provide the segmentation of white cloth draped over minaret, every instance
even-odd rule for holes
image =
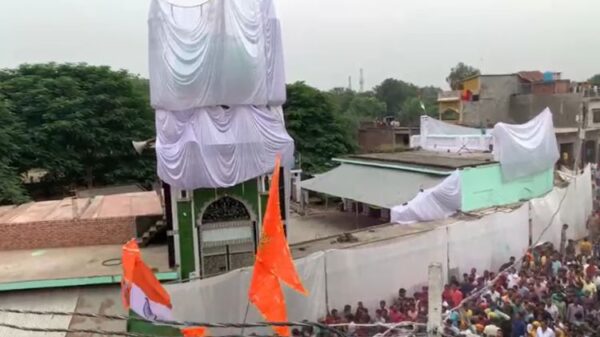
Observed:
[[[156,140],[157,168],[159,177],[176,188],[185,189],[229,187],[272,171],[276,155],[281,153],[283,166],[293,166],[294,143],[286,131],[281,107],[286,99],[285,78],[280,23],[276,16],[272,0],[212,0],[192,4],[169,0],[152,0],[149,15],[149,54],[151,103],[156,112]]]

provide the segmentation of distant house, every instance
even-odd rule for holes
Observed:
[[[395,121],[375,122],[362,122],[358,131],[358,141],[360,152],[365,153],[392,151],[409,148],[410,141],[410,137],[419,133],[419,127],[414,127],[400,126],[400,122]]]
[[[499,122],[520,124],[529,120],[547,107],[553,112],[554,123],[561,154],[565,155],[572,160],[575,156],[575,144],[578,136],[577,131],[579,124],[578,120],[582,117],[582,123],[584,140],[580,155],[581,163],[594,162],[599,160],[600,128],[600,89],[584,83],[574,83],[561,77],[559,72],[521,71],[516,73],[504,74],[481,74],[464,79],[461,84],[463,90],[442,92],[438,96],[439,120],[472,127],[490,127]]]

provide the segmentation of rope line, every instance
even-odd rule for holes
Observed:
[[[15,330],[34,332],[55,333],[64,333],[83,334],[87,334],[109,336],[137,337],[164,337],[166,336],[154,335],[142,334],[127,332],[114,331],[110,331],[98,329],[73,329],[51,328],[45,328],[31,327],[23,326],[0,322],[0,327],[3,327]]]
[[[88,334],[96,335],[109,336],[134,337],[167,337],[163,335],[145,334],[131,332],[113,331],[98,329],[74,329],[50,328],[30,327],[0,322],[0,327],[3,327],[16,330],[33,332],[56,333]],[[250,337],[284,337],[277,335],[263,335],[251,334]],[[247,337],[242,335],[219,335],[215,336],[211,335],[211,337]]]
[[[126,315],[112,315],[92,313],[55,311],[46,311],[23,309],[0,308],[0,313],[24,314],[37,315],[62,316],[84,317],[88,318],[114,320],[130,320],[174,326],[184,327],[199,326],[210,328],[255,328],[276,326],[299,327],[314,327],[324,330],[328,330],[341,337],[346,337],[346,335],[334,327],[319,323],[306,321],[300,322],[265,322],[243,323],[214,323],[186,321],[164,320],[150,320],[140,317],[130,317]],[[88,333],[83,330],[82,333]],[[234,335],[238,337],[243,335]],[[129,335],[120,335],[123,336],[131,336]]]

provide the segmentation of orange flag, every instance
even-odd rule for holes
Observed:
[[[137,243],[135,239],[132,239],[122,246],[122,263],[123,275],[121,280],[121,284],[122,290],[121,292],[123,304],[125,309],[129,309],[129,296],[133,279],[133,273],[136,262],[139,259],[141,259],[140,250]]]
[[[283,281],[293,289],[305,295],[308,293],[302,284],[295,267],[283,229],[283,224],[281,219],[279,197],[280,157],[277,157],[269,191],[269,196],[263,224],[259,246],[257,251],[253,274],[249,291],[249,299],[257,308],[267,321],[278,322],[287,321],[287,316],[285,300],[279,280]],[[283,336],[290,336],[289,327],[272,327],[277,334]]]
[[[280,206],[279,184],[280,172],[280,157],[277,156],[274,170],[269,191],[269,196],[263,224],[261,236],[256,258],[257,261],[263,263],[265,267],[279,279],[295,290],[305,295],[308,295],[297,273],[283,228],[283,224],[281,219]]]
[[[283,322],[287,321],[287,314],[284,295],[279,282],[276,276],[268,271],[264,265],[257,260],[254,267],[249,293],[249,301],[254,304],[261,313],[265,320],[273,322]],[[272,326],[273,330],[280,336],[290,336],[290,332],[289,327],[285,326],[278,327]]]

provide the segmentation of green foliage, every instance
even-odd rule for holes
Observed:
[[[398,119],[402,125],[409,126],[419,126],[420,116],[424,114],[429,115],[427,116],[437,117],[438,110],[437,106],[427,102],[418,97],[411,97],[403,103],[401,112],[398,117]],[[422,109],[425,107],[425,110]]]
[[[89,186],[116,183],[151,181],[154,175],[154,156],[139,158],[132,149],[130,140],[145,139],[153,136],[153,114],[149,105],[147,81],[138,78],[125,71],[114,71],[105,66],[91,66],[84,64],[48,64],[23,65],[16,69],[0,71],[0,91],[27,132],[10,137],[21,137],[16,144],[20,145],[16,167],[20,173],[32,168],[41,168],[48,171],[47,179],[53,184],[67,188],[85,184]]]
[[[0,159],[0,197],[0,204],[19,204],[28,201],[28,197],[21,180],[14,166],[19,162],[20,144],[22,143],[24,132],[22,124],[19,123],[18,119],[7,107],[2,97],[0,97]]]
[[[9,166],[4,163],[0,163],[0,205],[11,204],[20,204],[26,202],[30,200],[20,178],[15,169]]]
[[[447,84],[448,83],[452,90],[461,90],[460,85],[462,80],[471,76],[476,75],[481,73],[478,69],[460,62],[456,66],[452,68],[450,73],[446,79]]]
[[[596,86],[600,86],[600,74],[597,74],[593,76],[587,81],[592,85]]]
[[[392,116],[397,115],[406,99],[417,96],[419,91],[418,87],[410,83],[407,83],[403,81],[391,78],[386,79],[380,84],[373,89],[377,98],[386,104],[386,111],[388,116]]]
[[[296,150],[300,157],[302,169],[308,173],[319,173],[332,167],[331,158],[353,152],[355,147],[352,141],[352,136],[345,127],[347,122],[334,112],[335,106],[329,96],[322,92],[301,82],[287,85],[287,101],[284,107],[287,130],[295,141]]]
[[[351,116],[361,117],[380,118],[384,117],[386,112],[386,105],[375,97],[367,95],[356,95],[349,103],[347,109],[345,110],[345,114]]]

